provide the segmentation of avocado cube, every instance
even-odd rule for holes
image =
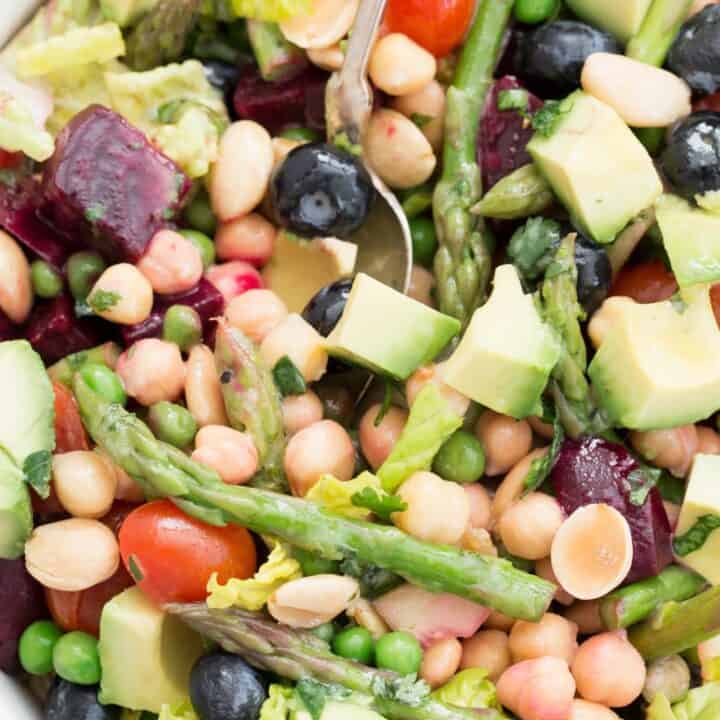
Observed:
[[[443,314],[401,293],[363,273],[359,273],[355,278],[346,306],[339,322],[327,339],[327,353],[398,380],[405,380],[419,367],[432,361],[454,336],[459,332],[461,325],[458,320]]]
[[[693,527],[699,518],[706,515],[720,516],[720,456],[714,455],[697,454],[694,459],[693,466],[689,477],[685,496],[675,532],[676,537],[681,536]],[[679,559],[682,563],[701,574],[714,585],[720,584],[720,530],[712,530],[701,547]]]
[[[150,601],[138,587],[132,587],[110,600],[103,608],[101,617],[99,651],[102,668],[102,677],[99,696],[100,703],[118,705],[132,710],[159,713],[163,705],[176,706],[187,698],[190,673],[195,661],[203,654],[205,647],[202,638],[177,618],[165,612]]]
[[[651,206],[662,192],[662,183],[651,158],[644,147],[614,109],[589,95],[578,90],[562,102],[557,126],[549,137],[536,133],[527,148],[538,168],[580,227],[599,243],[611,243],[621,229],[641,211]]]
[[[33,514],[28,487],[23,474],[6,454],[0,448],[0,558],[10,560],[23,556],[25,543],[33,530]]]
[[[629,302],[617,308],[613,323],[588,369],[596,397],[613,424],[636,430],[672,428],[705,419],[720,407],[720,335],[709,297],[709,286],[699,285],[685,290],[681,302],[666,301],[648,304]]]
[[[513,265],[506,264],[498,267],[495,272],[493,292],[485,305],[475,311],[465,335],[445,367],[445,383],[484,406],[501,413],[520,419],[540,411],[540,399],[552,370],[559,359],[561,348],[553,332],[542,320],[531,296],[524,294],[517,271]]]
[[[680,287],[685,287],[699,283],[712,283],[720,280],[720,215],[692,206],[684,200],[674,195],[662,195],[655,204],[657,221],[662,234],[664,246],[670,260],[671,266]]]
[[[622,0],[618,2],[608,2],[608,0],[566,0],[569,8],[581,19],[616,36],[621,42],[626,42],[638,32],[653,0]]]

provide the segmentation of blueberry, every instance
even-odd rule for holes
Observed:
[[[321,289],[309,302],[302,314],[304,319],[317,330],[320,335],[327,337],[332,331],[338,322],[345,308],[352,285],[352,279],[344,279],[331,284]]]

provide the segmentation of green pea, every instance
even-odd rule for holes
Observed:
[[[33,623],[25,629],[19,640],[18,653],[21,665],[26,672],[35,675],[44,675],[53,671],[53,649],[63,633],[56,624],[48,620],[41,620]]]
[[[336,629],[334,624],[330,622],[321,625],[311,630],[312,633],[329,644],[331,643],[335,634]]]
[[[98,640],[85,632],[75,631],[63,635],[56,643],[53,652],[53,667],[58,676],[67,681],[82,685],[93,685],[99,683],[101,676],[101,670],[98,652]]]
[[[293,550],[293,556],[300,564],[303,575],[307,576],[323,574],[333,574],[337,572],[339,564],[335,561],[323,558],[315,553],[296,547]]]
[[[61,294],[63,287],[63,281],[62,277],[51,265],[44,261],[38,260],[31,264],[31,278],[35,294],[40,298],[49,299],[54,298]]]
[[[294,127],[285,129],[280,135],[280,137],[301,142],[319,142],[321,138],[320,134],[316,131],[312,129],[304,127]]]
[[[164,340],[177,344],[181,351],[186,352],[201,342],[203,329],[201,319],[198,313],[194,308],[184,305],[173,305],[167,311],[163,320],[162,336]]]
[[[477,482],[483,476],[485,468],[485,456],[482,445],[475,435],[464,430],[458,430],[445,442],[436,456],[432,467],[436,473],[446,480],[464,484]]]
[[[402,631],[386,633],[376,642],[375,649],[376,666],[381,669],[391,670],[403,675],[418,673],[420,669],[423,654],[420,644],[413,634]]]
[[[215,250],[215,246],[212,239],[206,234],[196,230],[182,229],[178,232],[193,244],[200,251],[204,269],[206,269],[214,263],[216,254]]]
[[[334,638],[332,642],[332,646],[333,652],[341,657],[353,660],[365,664],[371,664],[374,653],[374,640],[370,632],[364,627],[357,626],[347,628],[338,633]]]
[[[432,266],[433,261],[438,245],[437,237],[434,223],[431,219],[424,217],[415,217],[409,221],[412,240],[414,262],[428,268]]]
[[[522,23],[529,24],[539,24],[551,18],[557,10],[559,4],[559,0],[516,0],[514,8],[514,13],[517,20]]]
[[[99,254],[94,252],[85,251],[72,254],[67,262],[66,269],[69,287],[72,294],[76,300],[85,300],[96,281],[107,266],[104,260]]]
[[[217,222],[210,205],[210,201],[206,192],[202,191],[197,193],[193,199],[184,210],[184,218],[189,226],[193,229],[212,236],[215,232],[217,226]]]
[[[152,406],[149,411],[148,420],[150,427],[159,439],[181,449],[186,448],[193,440],[197,432],[197,424],[191,413],[185,407],[165,401],[161,401]]]
[[[79,372],[81,377],[94,392],[108,402],[123,405],[127,402],[127,397],[122,383],[118,375],[111,369],[103,365],[95,363],[88,363],[81,368]]]

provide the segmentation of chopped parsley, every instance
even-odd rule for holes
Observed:
[[[92,310],[96,313],[107,311],[116,305],[123,298],[120,294],[112,291],[98,290],[91,294],[88,299],[88,304]]]
[[[542,108],[535,113],[532,117],[531,123],[534,130],[542,136],[548,138],[552,136],[556,130],[560,119],[571,110],[572,106],[567,104],[566,101],[558,101],[553,100],[545,102]]]

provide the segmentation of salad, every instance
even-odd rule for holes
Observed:
[[[47,720],[712,720],[720,718],[720,50],[720,2],[699,0],[389,0],[367,67],[376,101],[360,144],[325,128],[327,82],[343,65],[361,0],[50,0],[0,53],[0,668],[37,695]],[[379,201],[375,175],[396,194],[411,229],[413,266],[407,294],[385,284],[362,258],[361,232]]]

